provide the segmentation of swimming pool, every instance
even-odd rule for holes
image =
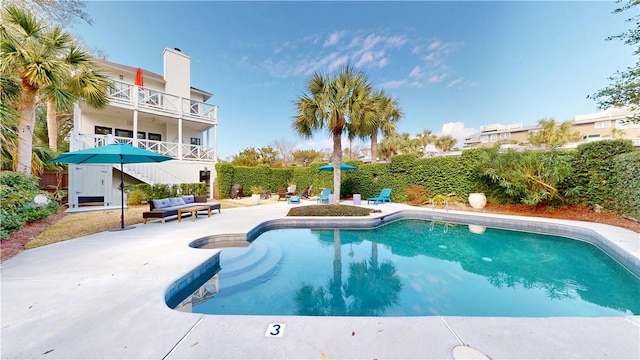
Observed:
[[[640,313],[640,300],[636,295],[640,280],[599,249],[588,243],[559,237],[421,220],[399,220],[374,229],[346,230],[279,229],[263,232],[249,247],[221,249],[220,271],[201,275],[203,286],[192,292],[175,308],[185,311],[210,314],[372,316],[418,316],[441,315],[470,316],[617,316]]]

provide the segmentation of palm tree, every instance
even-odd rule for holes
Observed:
[[[611,137],[614,139],[623,139],[626,135],[625,131],[621,129],[615,128],[614,127],[611,131]]]
[[[20,98],[17,103],[18,119],[17,164],[16,172],[31,173],[33,134],[35,122],[35,108],[37,97],[45,93],[42,89],[64,89],[70,79],[70,75],[79,75],[83,72],[69,65],[68,54],[79,54],[70,50],[75,46],[71,36],[58,27],[48,28],[31,14],[15,6],[6,6],[2,13],[3,22],[0,28],[0,75],[11,79],[17,83],[21,84]]]
[[[372,121],[371,113],[368,109],[368,101],[371,91],[371,87],[365,74],[361,72],[356,72],[352,66],[346,65],[332,76],[315,73],[307,85],[307,93],[302,95],[296,102],[297,113],[292,126],[300,135],[310,138],[315,130],[326,129],[333,137],[333,150],[332,161],[335,166],[334,173],[334,204],[339,204],[341,173],[339,167],[342,161],[342,153],[341,136],[345,133],[350,136],[358,131],[355,130],[363,128],[366,123]]]
[[[455,144],[458,143],[456,139],[449,135],[445,135],[445,136],[438,137],[435,143],[437,147],[443,151],[443,152],[447,152],[452,149]]]
[[[6,77],[0,75],[0,116],[2,120],[0,123],[0,135],[2,166],[2,170],[7,170],[12,169],[12,149],[16,149],[17,141],[17,128],[19,115],[13,106],[19,101],[20,85]]]
[[[570,121],[566,121],[560,124],[556,123],[555,119],[552,118],[548,119],[545,118],[538,121],[538,130],[529,134],[529,140],[532,145],[544,145],[544,147],[554,147],[563,145],[569,142],[580,140],[580,133],[576,130],[574,130]]]
[[[46,99],[47,107],[47,119],[48,141],[50,147],[54,152],[57,151],[58,130],[57,111],[63,111],[67,112],[72,111],[73,104],[81,97],[89,106],[100,109],[105,107],[109,101],[107,91],[110,84],[106,76],[96,70],[96,65],[90,54],[82,48],[76,45],[71,45],[64,59],[68,73],[62,75],[61,86],[56,86],[53,83],[43,88],[42,93]]]
[[[433,144],[437,140],[437,136],[432,134],[432,130],[426,130],[426,129],[421,133],[416,136],[420,139],[423,149],[423,156],[426,156],[428,152],[428,146],[429,144]]]
[[[362,137],[370,137],[371,141],[371,163],[376,163],[377,159],[378,149],[377,151],[378,139],[377,137],[380,130],[386,137],[396,132],[396,124],[404,115],[403,111],[398,106],[396,99],[387,95],[383,89],[372,94],[371,99],[371,109],[373,112],[372,116],[374,121],[369,123],[370,128],[365,128],[359,129]]]
[[[400,139],[400,152],[404,154],[417,154],[421,153],[422,141],[415,137],[412,137],[409,133],[405,132],[399,135]]]

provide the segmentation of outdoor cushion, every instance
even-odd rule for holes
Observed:
[[[183,196],[182,199],[183,199],[185,204],[190,204],[195,202],[194,197],[193,195],[186,195],[188,196]]]
[[[159,209],[166,208],[171,206],[171,203],[169,199],[167,198],[163,199],[152,200],[154,205],[154,208]]]
[[[171,206],[174,206],[185,205],[185,201],[180,197],[175,197],[177,198],[169,198],[169,200],[171,204]]]

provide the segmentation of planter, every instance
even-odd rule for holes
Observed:
[[[486,197],[484,193],[470,193],[468,199],[469,203],[472,208],[477,209],[481,209],[485,207],[486,203]]]
[[[261,196],[260,194],[252,194],[251,196],[252,204],[255,205],[259,204],[259,203]]]

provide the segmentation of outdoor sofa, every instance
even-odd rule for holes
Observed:
[[[149,201],[150,210],[143,213],[144,224],[147,224],[148,219],[155,218],[162,219],[162,223],[164,223],[166,217],[173,216],[177,216],[179,209],[197,206],[208,206],[211,211],[218,209],[219,213],[221,212],[221,204],[218,202],[207,202],[207,196],[201,196],[187,195],[182,197],[159,199]]]

